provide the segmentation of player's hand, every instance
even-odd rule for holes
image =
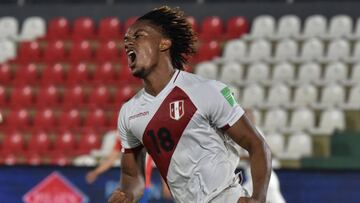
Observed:
[[[88,184],[92,184],[97,178],[98,177],[98,173],[97,172],[93,170],[94,171],[89,171],[91,172],[87,173],[86,177],[86,180]]]
[[[126,194],[126,193],[122,191],[119,188],[115,190],[112,194],[108,201],[108,203],[133,203],[133,196],[130,194]]]
[[[238,201],[237,203],[263,203],[263,202],[256,200],[250,197],[241,197]]]

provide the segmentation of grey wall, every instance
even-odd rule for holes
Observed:
[[[277,18],[286,14],[295,14],[303,18],[313,14],[322,14],[329,17],[338,14],[347,14],[356,19],[359,15],[360,2],[347,2],[341,3],[333,2],[295,3],[295,4],[259,2],[260,3],[231,3],[208,3],[206,4],[182,3],[169,3],[170,6],[180,6],[189,15],[195,16],[196,18],[200,20],[206,16],[213,15],[217,15],[225,19],[235,15],[242,15],[247,17],[251,20],[256,16],[263,14],[271,14]],[[134,0],[135,3],[131,4],[124,4],[126,3],[112,5],[94,4],[88,4],[56,5],[52,4],[48,5],[44,4],[36,5],[26,5],[21,7],[13,5],[2,5],[0,8],[0,16],[16,16],[20,21],[29,16],[41,16],[48,19],[49,18],[60,16],[65,16],[70,19],[73,19],[80,16],[90,16],[96,20],[108,16],[118,16],[121,20],[131,16],[137,16],[143,14],[153,8],[161,5],[162,4],[150,3],[138,3]]]

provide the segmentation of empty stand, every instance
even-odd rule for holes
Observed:
[[[118,40],[120,38],[121,30],[121,23],[119,19],[115,17],[106,17],[108,18],[101,19],[101,20],[99,23],[98,34],[97,34],[99,39],[102,41],[114,40]]]
[[[278,21],[278,24],[275,35],[274,36],[275,39],[284,39],[298,37],[300,33],[301,23],[300,19],[298,16],[294,15],[284,15],[286,16],[282,16]]]
[[[56,124],[57,124],[57,118],[55,114],[57,114],[50,108],[45,108],[41,110],[39,110],[36,112],[33,124],[34,128],[39,128],[45,130],[52,130],[54,129]]]
[[[327,37],[331,39],[338,38],[348,38],[351,36],[352,32],[353,23],[352,18],[346,15],[336,15],[331,18],[328,32],[326,36]]]
[[[217,77],[218,72],[218,68],[215,63],[209,62],[201,62],[203,63],[199,63],[195,68],[195,73],[203,77],[210,79],[216,79]]]
[[[225,37],[227,39],[231,39],[238,38],[242,36],[248,32],[249,28],[249,24],[246,18],[242,16],[236,16],[231,18],[227,21]]]
[[[35,84],[39,82],[40,67],[34,63],[29,63],[27,64],[18,64],[16,68],[16,70],[14,82],[15,85],[24,85]]]
[[[312,140],[310,135],[303,133],[295,133],[289,137],[288,145],[286,151],[286,156],[287,158],[298,159],[305,157],[309,157],[312,155],[313,151]]]
[[[43,60],[48,63],[52,63],[64,61],[66,58],[66,53],[64,41],[60,40],[52,40],[51,42],[50,40],[44,50],[44,55]]]
[[[31,41],[27,42],[24,42],[20,43],[19,50],[18,48],[17,58],[20,63],[24,63],[37,62],[40,60],[41,56],[41,52],[39,43],[35,41]]]
[[[214,40],[221,40],[223,37],[224,30],[223,25],[224,27],[223,22],[221,18],[217,16],[213,16],[209,17],[206,17],[202,22],[201,26],[201,30],[199,38],[201,41],[208,42]]]
[[[227,63],[222,66],[222,70],[220,76],[220,80],[225,83],[228,84],[232,84],[236,85],[240,84],[242,79],[244,70],[242,66],[239,64],[235,62],[231,62],[233,63]]]
[[[21,32],[19,36],[20,40],[25,41],[29,41],[33,40],[38,39],[45,36],[46,34],[46,23],[44,19],[40,17],[36,16],[32,16],[34,17],[29,17],[25,19],[22,25]]]
[[[65,67],[60,63],[56,63],[54,64],[48,64],[45,68],[42,73],[41,80],[42,84],[47,85],[51,84],[55,84],[59,85],[64,83],[66,74],[65,69]]]
[[[10,16],[0,17],[0,39],[8,39],[13,40],[17,39],[18,36],[19,26],[18,20],[14,17]]]
[[[58,17],[50,20],[48,24],[47,37],[48,40],[64,40],[69,38],[70,36],[70,24],[68,20],[64,17]]]
[[[27,149],[28,153],[33,154],[44,154],[49,153],[52,147],[50,135],[47,133],[43,131],[36,131],[30,135],[30,138],[28,142],[28,146]]]
[[[320,37],[324,36],[327,31],[327,20],[324,16],[320,15],[314,15],[307,17],[304,23],[304,27],[303,32],[301,36],[301,38],[305,38],[306,39],[316,37]]]
[[[287,116],[288,116],[286,111],[282,109],[278,108],[276,108],[269,110],[265,115],[265,117],[262,129],[266,132],[279,132],[283,131],[284,126],[287,126]]]
[[[223,51],[223,57],[225,62],[228,61],[237,61],[239,62],[244,61],[247,51],[247,46],[245,42],[241,40],[229,40],[225,45],[225,47]]]
[[[39,108],[40,107],[49,107],[59,104],[60,100],[60,92],[58,88],[56,86],[52,85],[48,85],[46,86],[42,86],[38,91],[36,102]]]
[[[299,132],[312,130],[315,126],[315,115],[313,111],[307,108],[301,107],[303,108],[299,108],[292,112],[290,120],[290,124],[288,130],[291,132]]]
[[[273,36],[275,32],[275,20],[272,16],[266,15],[260,15],[262,16],[257,16],[254,20],[253,24],[252,22],[251,30],[250,34],[245,36],[245,39],[252,39],[269,38]]]
[[[241,103],[244,108],[256,107],[260,107],[263,105],[265,97],[265,92],[262,86],[259,85],[255,83],[256,84],[251,84],[245,87],[243,91],[242,99]]]
[[[80,17],[76,19],[75,20],[73,24],[73,30],[72,35],[73,39],[77,41],[80,40],[86,40],[93,39],[95,36],[95,24],[93,20],[89,17]]]
[[[70,50],[69,56],[69,60],[74,63],[78,62],[89,61],[92,59],[93,51],[89,41],[83,40],[81,41],[77,41],[75,42]]]

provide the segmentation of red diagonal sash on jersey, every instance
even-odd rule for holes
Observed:
[[[188,96],[183,90],[176,86],[168,95],[162,103],[148,124],[144,132],[143,139],[144,146],[147,148],[148,152],[152,157],[164,180],[166,180],[167,173],[172,156],[181,137],[184,130],[187,126],[197,109]]]

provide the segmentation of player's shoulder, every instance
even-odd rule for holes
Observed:
[[[182,75],[180,85],[181,86],[185,88],[196,89],[201,89],[202,91],[219,90],[220,90],[226,87],[227,86],[223,83],[219,81],[205,78],[201,76],[191,73],[188,72],[182,71]]]
[[[131,98],[122,105],[120,111],[122,111],[123,112],[128,110],[129,108],[133,108],[135,106],[139,103],[139,100],[143,94],[143,88],[141,89]]]

